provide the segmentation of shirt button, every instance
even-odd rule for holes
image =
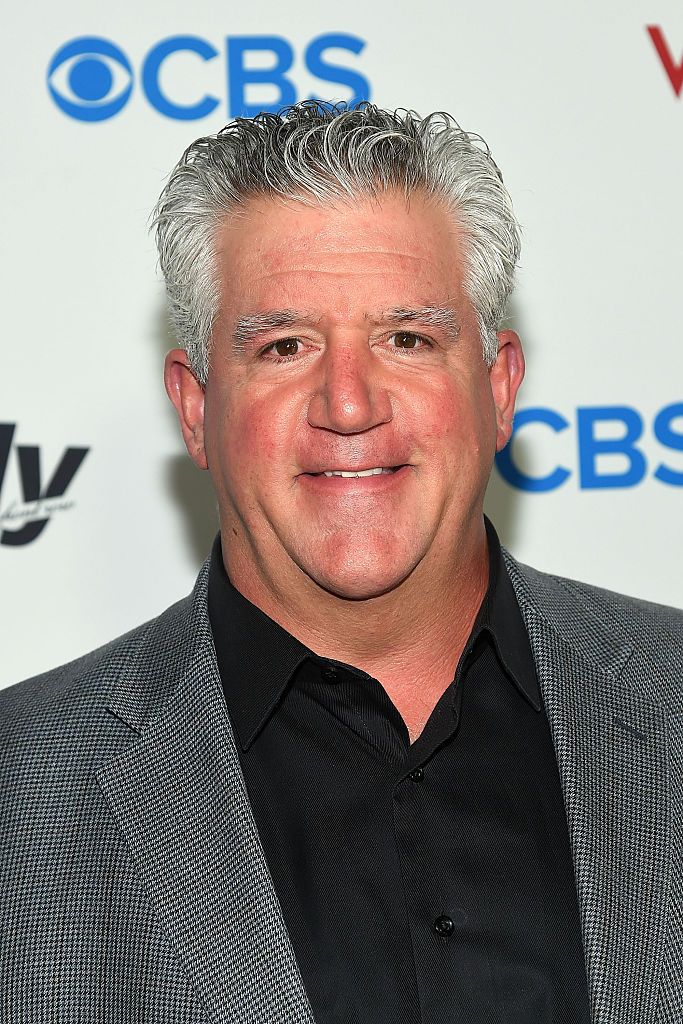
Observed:
[[[451,935],[454,929],[454,923],[452,919],[445,915],[440,915],[434,922],[434,929],[437,935],[441,937],[447,937]]]
[[[408,778],[414,782],[418,782],[422,780],[424,776],[424,772],[422,768],[418,767],[409,773]]]
[[[328,665],[323,668],[321,673],[321,677],[324,682],[331,683],[337,682],[338,678],[338,673],[336,668],[332,666]]]

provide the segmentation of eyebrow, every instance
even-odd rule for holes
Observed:
[[[233,346],[236,353],[243,353],[246,347],[253,338],[266,332],[299,325],[316,326],[321,319],[306,312],[292,309],[270,311],[266,313],[247,315],[238,319],[233,330]],[[418,323],[444,330],[454,338],[460,334],[460,322],[454,310],[450,306],[440,305],[414,308],[398,307],[387,310],[376,316],[366,314],[365,319],[377,324],[393,324],[397,325]]]
[[[267,313],[243,316],[238,319],[233,331],[233,346],[236,352],[241,353],[253,338],[266,332],[296,325],[316,325],[320,319],[313,317],[307,312],[290,309],[272,311]]]
[[[394,323],[398,324],[413,323],[418,323],[447,331],[455,338],[459,335],[461,329],[459,320],[455,312],[450,306],[444,305],[426,306],[412,309],[399,307],[385,311],[375,322],[382,323]]]

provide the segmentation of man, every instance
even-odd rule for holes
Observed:
[[[192,460],[211,474],[220,509],[220,534],[190,598],[89,657],[3,692],[5,839],[4,1019],[22,1021],[276,1022],[662,1024],[683,1020],[681,863],[681,613],[538,573],[503,553],[482,505],[494,454],[507,443],[524,364],[519,337],[500,327],[519,251],[518,231],[505,187],[485,145],[442,115],[390,114],[369,105],[349,111],[309,102],[275,115],[240,121],[190,147],[172,174],[155,212],[160,255],[180,347],[166,357],[165,380]]]

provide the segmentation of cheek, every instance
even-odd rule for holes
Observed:
[[[292,449],[296,418],[290,403],[283,402],[272,395],[259,394],[246,390],[232,395],[231,401],[225,403],[223,414],[215,432],[215,440],[224,478],[230,481],[231,491],[248,489],[252,490],[272,478]]]
[[[414,415],[413,422],[423,442],[437,446],[448,452],[468,449],[477,452],[495,443],[495,414],[490,388],[485,380],[457,380],[449,379],[440,383],[435,383],[416,400],[416,395],[412,396]]]

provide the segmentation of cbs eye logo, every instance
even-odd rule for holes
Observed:
[[[50,93],[57,106],[66,114],[79,120],[95,122],[110,118],[119,112],[129,99],[133,85],[133,70],[128,59],[121,49],[105,39],[94,37],[83,37],[72,41],[60,48],[54,56],[48,68],[47,81]]]

